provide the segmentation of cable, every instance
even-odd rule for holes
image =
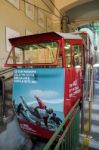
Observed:
[[[69,24],[70,23],[69,18],[69,16],[65,15],[61,12],[59,10],[52,1],[52,0],[49,1],[52,3],[52,4],[56,9],[58,11],[62,18],[61,17],[62,21],[65,20],[66,20],[65,17],[67,18],[67,23]]]
[[[38,6],[36,6],[36,5],[29,2],[25,0],[21,0],[28,4],[30,4],[30,5],[40,9],[48,13],[53,15],[58,18],[61,19],[61,17],[54,14],[53,13],[46,10]]]
[[[52,1],[52,0],[49,1],[52,3],[52,4],[56,9],[63,18],[63,15],[55,5]]]
[[[41,0],[48,8],[49,9],[52,11],[52,10],[47,4],[44,0]]]

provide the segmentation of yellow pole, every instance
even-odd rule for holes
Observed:
[[[83,138],[83,150],[88,150],[89,148],[90,137],[91,127],[91,118],[92,104],[93,90],[93,69],[91,66],[90,71],[91,75],[90,80],[89,84],[90,83],[89,98],[89,99],[88,103],[89,101],[88,105],[88,109],[85,115],[86,121],[84,126],[84,130],[85,136]]]

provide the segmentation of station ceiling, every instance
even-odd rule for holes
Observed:
[[[50,5],[52,9],[53,7],[54,12],[56,15],[60,15],[60,16],[62,15],[68,17],[68,20],[70,24],[76,24],[76,26],[81,25],[86,23],[99,22],[99,0],[49,0],[49,7]],[[53,4],[54,2],[54,6]]]

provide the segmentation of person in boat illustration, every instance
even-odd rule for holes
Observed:
[[[19,103],[18,108],[17,106],[17,110],[18,118],[23,119],[23,118],[29,121],[29,120],[26,115],[25,110],[22,103]]]
[[[48,127],[48,119],[50,114],[53,113],[53,109],[49,108],[45,108],[43,109],[41,108],[37,107],[35,108],[36,116],[38,116],[38,118],[43,119],[44,122],[46,127]]]
[[[44,109],[45,108],[46,110],[46,105],[43,103],[41,99],[36,96],[34,96],[38,103],[40,108]]]
[[[53,109],[51,108],[47,108],[46,105],[41,101],[43,100],[40,100],[36,95],[35,97],[38,103],[38,106],[34,107],[32,106],[28,106],[22,96],[20,96],[22,103],[19,104],[17,108],[17,114],[20,115],[20,114],[25,118],[26,118],[27,121],[27,116],[24,114],[26,114],[26,110],[28,110],[30,113],[31,114],[39,119],[39,126],[40,124],[40,120],[42,119],[43,120],[46,127],[48,127],[48,121],[49,115],[53,113]],[[37,120],[36,122],[38,122]]]
[[[51,117],[50,118],[51,120],[55,122],[58,126],[62,123],[62,121],[58,116],[57,118],[56,113],[53,113]]]
[[[20,113],[23,113],[24,109],[23,105],[21,104],[23,103],[19,103],[18,107],[17,108],[17,114],[20,115]]]
[[[53,109],[51,108],[47,108],[45,104],[43,103],[41,99],[40,99],[36,96],[34,96],[36,99],[39,105],[40,106],[36,106],[34,109],[36,113],[36,116],[37,114],[38,118],[43,119],[46,127],[48,127],[48,121],[49,115],[53,113]]]

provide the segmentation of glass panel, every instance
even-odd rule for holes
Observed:
[[[86,45],[87,45],[87,35],[82,33],[80,34]]]
[[[12,50],[8,59],[8,62],[6,63],[11,64],[19,64],[23,63],[23,50],[20,49],[20,48],[16,48]]]
[[[81,49],[82,51],[81,45],[73,45],[73,52],[74,56],[73,54],[74,58],[73,57],[74,61],[74,66],[81,66],[82,61],[81,60]]]
[[[28,45],[22,45],[14,48],[11,53],[9,59],[7,63],[10,64],[35,64],[33,63],[38,64],[54,63],[55,62],[57,57],[58,43],[54,42],[51,42],[47,43],[40,43]]]
[[[71,45],[69,43],[65,43],[65,47],[64,45],[65,50],[66,60],[66,66],[69,67],[70,67],[71,63],[71,58],[70,49]]]

